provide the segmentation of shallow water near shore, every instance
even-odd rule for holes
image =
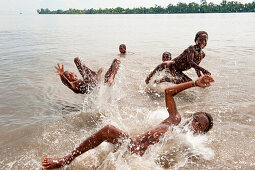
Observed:
[[[160,88],[148,88],[144,81],[146,77],[161,61],[161,56],[164,51],[170,51],[173,57],[177,56],[186,48],[194,43],[194,38],[197,31],[204,30],[208,32],[209,38],[207,45],[204,50],[206,56],[200,65],[210,71],[215,81],[211,87],[205,89],[197,88],[192,88],[175,96],[178,109],[182,116],[184,122],[193,112],[204,111],[211,113],[214,119],[214,127],[207,135],[199,136],[194,136],[189,133],[182,133],[180,127],[172,128],[159,143],[149,148],[143,157],[138,157],[129,153],[126,148],[126,143],[116,151],[112,145],[105,143],[79,157],[70,165],[67,169],[165,169],[255,169],[255,123],[255,85],[255,57],[255,29],[254,13],[243,13],[241,14],[201,14],[157,15],[1,15],[0,36],[0,147],[0,169],[40,169],[41,162],[44,157],[62,157],[69,153],[87,137],[106,125],[111,124],[124,131],[134,137],[145,132],[159,123],[167,116],[164,98],[164,88],[172,84],[162,84]],[[72,60],[77,56],[81,57],[87,66],[94,70],[104,67],[103,75],[111,64],[114,58],[119,58],[121,62],[114,86],[108,87],[102,84],[90,95],[75,94],[61,83],[60,79],[55,75],[53,66],[58,62],[65,65],[65,69],[79,74]],[[122,43],[127,44],[127,51],[135,52],[124,57],[119,57],[118,46]],[[192,69],[186,72],[192,79],[196,79],[196,72]]]

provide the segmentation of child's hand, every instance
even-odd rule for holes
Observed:
[[[175,62],[173,61],[166,61],[162,63],[161,66],[164,67],[169,67]]]
[[[196,85],[203,88],[210,86],[210,83],[213,82],[214,82],[214,80],[211,76],[207,75],[206,75],[199,77],[195,82]]]
[[[61,76],[64,73],[64,65],[62,64],[62,68],[61,68],[59,63],[57,64],[57,66],[54,66],[57,69],[54,71],[56,74]],[[57,67],[58,66],[58,67]]]

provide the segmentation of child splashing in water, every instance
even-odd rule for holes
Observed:
[[[162,55],[162,63],[157,66],[148,76],[145,81],[147,85],[151,79],[155,74],[156,72],[161,71],[165,69],[166,69],[166,74],[169,74],[170,70],[169,71],[169,67],[173,62],[171,60],[171,53],[166,51],[166,53],[165,51]],[[165,76],[158,81],[162,81],[162,82],[169,77],[167,75]],[[156,79],[154,83],[158,82]]]
[[[201,73],[210,75],[211,73],[205,69],[199,66],[200,63],[205,56],[205,54],[202,50],[207,44],[208,37],[208,33],[204,31],[200,31],[198,32],[197,32],[194,40],[196,44],[194,45],[189,46],[188,48],[184,50],[184,52],[177,57],[172,60],[174,64],[169,65],[170,74],[174,77],[172,78],[163,79],[158,83],[165,82],[171,82],[177,84],[185,82],[192,81],[192,79],[190,78],[185,74],[182,72],[191,69],[189,68],[194,68],[199,78],[202,74]],[[150,83],[149,82],[148,77],[146,80],[146,84]]]
[[[161,137],[169,130],[169,127],[178,125],[181,121],[181,116],[177,109],[175,101],[173,97],[180,92],[189,88],[194,87],[200,87],[204,88],[210,86],[210,83],[214,81],[212,77],[208,75],[200,76],[196,81],[191,81],[171,86],[165,89],[165,96],[166,108],[170,116],[164,120],[158,125],[145,133],[135,138],[131,138],[128,134],[115,127],[111,125],[107,125],[86,139],[75,149],[69,154],[61,158],[54,159],[52,158],[44,158],[42,162],[42,169],[52,169],[62,167],[71,163],[75,158],[91,149],[95,148],[103,142],[108,142],[114,145],[119,146],[124,142],[124,139],[129,139],[129,144],[127,149],[133,154],[138,154],[136,155],[142,156],[148,148],[149,146],[159,142]],[[190,124],[190,129],[195,133],[206,133],[212,128],[213,124],[213,120],[210,114],[205,112],[198,112],[193,114],[193,119],[190,119],[190,123],[184,123],[186,124]]]
[[[101,74],[104,68],[100,68],[97,73],[90,69],[84,64],[82,64],[80,59],[77,56],[74,60],[75,65],[76,63],[77,68],[83,79],[78,79],[76,74],[73,73],[68,71],[64,71],[64,66],[62,63],[62,68],[58,63],[56,67],[55,65],[56,70],[56,74],[60,76],[61,82],[73,91],[73,92],[78,93],[87,94],[91,92],[96,86],[100,80],[101,78]],[[113,84],[115,76],[117,73],[119,66],[120,62],[118,59],[114,59],[111,66],[110,67],[106,73],[105,76],[104,82],[108,84],[110,86]]]

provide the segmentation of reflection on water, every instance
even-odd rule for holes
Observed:
[[[253,55],[255,51],[253,13],[245,14],[208,14],[178,15],[70,15],[0,16],[2,23],[0,27],[0,141],[1,152],[0,157],[0,169],[39,169],[43,156],[60,157],[67,154],[76,147],[86,138],[107,124],[111,124],[135,137],[161,122],[167,115],[164,98],[164,88],[170,84],[164,84],[158,87],[148,89],[145,85],[144,79],[152,69],[160,63],[163,51],[170,51],[173,57],[177,56],[186,48],[193,43],[195,33],[200,30],[206,30],[209,34],[208,46],[204,49],[206,57],[200,64],[211,72],[216,82],[209,88],[205,89],[192,88],[175,97],[179,111],[186,120],[195,111],[207,111],[213,115],[215,124],[212,131],[206,136],[193,136],[188,133],[180,133],[177,127],[172,130],[157,144],[150,147],[143,157],[138,157],[127,152],[125,144],[116,152],[111,144],[104,143],[97,148],[86,153],[78,158],[70,165],[70,169],[160,169],[165,168],[176,169],[181,168],[188,169],[192,168],[219,169],[247,169],[255,167],[254,146],[255,140],[254,111],[255,107],[254,103],[255,61]],[[125,42],[128,51],[136,53],[125,57],[120,57],[121,65],[117,75],[115,84],[112,88],[102,85],[92,93],[88,95],[75,94],[61,83],[60,79],[53,72],[55,63],[64,63],[65,69],[78,73],[73,62],[73,57],[80,56],[91,69],[95,70],[103,66],[107,70],[111,63],[112,59],[118,57],[118,45]],[[195,79],[196,75],[194,70],[189,70],[186,74]]]

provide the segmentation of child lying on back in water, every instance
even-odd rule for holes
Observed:
[[[42,162],[42,169],[52,169],[62,167],[71,163],[75,158],[88,151],[99,146],[103,142],[107,142],[115,145],[117,149],[125,140],[125,139],[129,139],[129,143],[127,148],[132,154],[136,154],[142,156],[149,147],[150,146],[158,143],[171,126],[177,126],[181,121],[181,114],[178,112],[176,104],[173,96],[186,89],[197,86],[204,88],[210,86],[210,83],[214,81],[213,78],[208,75],[203,75],[205,76],[200,77],[195,81],[188,82],[169,87],[165,89],[165,96],[166,108],[170,116],[164,120],[159,124],[157,126],[135,138],[131,138],[127,133],[122,131],[111,125],[107,125],[86,139],[75,149],[69,154],[61,158],[54,159],[52,158],[44,158]],[[189,120],[190,123],[186,122],[185,124],[190,124],[189,127],[194,133],[203,134],[207,132],[212,128],[213,124],[213,119],[209,113],[203,112],[197,112],[193,114],[193,119]]]
[[[177,57],[172,60],[174,63],[169,66],[170,73],[173,77],[174,78],[169,78],[159,81],[162,82],[171,82],[177,84],[190,81],[193,80],[183,73],[183,71],[189,70],[190,68],[194,68],[196,72],[198,77],[200,77],[201,73],[210,75],[211,73],[205,69],[199,66],[200,63],[205,56],[205,54],[202,50],[207,44],[208,36],[207,32],[203,31],[198,31],[195,37],[195,45],[192,45],[185,49],[184,52]],[[149,82],[146,78],[146,84],[150,83]]]
[[[100,68],[97,73],[90,69],[84,64],[82,64],[80,59],[77,56],[74,60],[78,70],[80,73],[83,79],[78,79],[76,74],[73,73],[68,71],[64,71],[64,66],[62,63],[62,69],[58,63],[57,66],[54,67],[58,70],[55,70],[56,74],[60,76],[62,83],[72,90],[73,92],[78,93],[87,94],[91,92],[96,86],[101,78],[101,74],[104,68]],[[108,84],[110,86],[113,84],[115,76],[117,73],[119,66],[120,62],[118,59],[114,59],[111,66],[110,67],[106,73],[104,82]]]

